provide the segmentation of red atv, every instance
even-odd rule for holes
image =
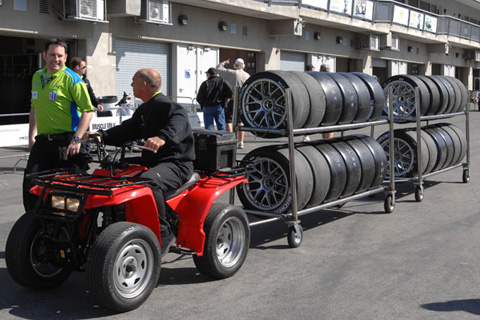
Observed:
[[[147,299],[158,283],[161,267],[161,242],[159,221],[155,202],[148,180],[136,177],[147,168],[142,166],[126,163],[125,148],[133,145],[125,145],[111,158],[103,145],[91,137],[97,146],[98,160],[100,167],[91,174],[70,169],[41,172],[29,175],[36,182],[31,191],[39,197],[36,208],[20,217],[9,234],[6,246],[6,262],[9,273],[16,282],[23,286],[34,289],[45,289],[55,287],[63,283],[74,270],[86,272],[90,291],[101,305],[118,312],[124,312],[137,308]],[[246,258],[250,240],[249,224],[245,212],[241,207],[214,202],[221,194],[246,181],[241,169],[209,175],[196,171],[191,179],[167,198],[167,215],[177,238],[177,244],[170,251],[192,255],[196,266],[200,272],[217,279],[230,277],[239,270]]]

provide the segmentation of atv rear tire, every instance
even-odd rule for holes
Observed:
[[[248,220],[244,211],[241,207],[219,203],[214,203],[210,209],[204,224],[204,229],[206,237],[203,255],[193,257],[195,265],[200,272],[213,278],[220,279],[231,277],[238,271],[245,261],[250,243],[250,230]]]

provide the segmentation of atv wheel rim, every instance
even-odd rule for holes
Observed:
[[[114,268],[115,268],[113,276],[114,284],[117,292],[124,298],[133,298],[141,294],[146,289],[152,278],[154,269],[153,262],[154,261],[153,252],[148,243],[140,239],[134,239],[126,244],[120,251],[115,262]]]
[[[224,222],[218,233],[216,244],[216,250],[218,259],[222,266],[227,268],[235,266],[241,257],[245,249],[246,237],[245,228],[241,220],[236,217],[231,217]]]
[[[30,252],[30,259],[33,270],[40,276],[46,278],[54,277],[60,273],[64,270],[63,268],[55,265],[50,262],[49,250],[45,240],[43,231],[38,233],[37,233],[31,245]],[[69,241],[68,234],[64,228],[61,228],[61,233],[58,240]]]

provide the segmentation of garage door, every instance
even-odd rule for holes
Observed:
[[[116,94],[120,99],[125,91],[133,96],[131,84],[133,76],[137,70],[144,68],[152,68],[159,72],[162,78],[162,85],[161,90],[166,95],[170,95],[170,44],[166,43],[149,42],[121,39],[116,39],[115,43],[116,53]]]
[[[282,51],[281,54],[281,62],[280,64],[281,70],[286,71],[303,71],[305,70],[306,60],[306,54],[302,53],[290,52],[286,51]]]

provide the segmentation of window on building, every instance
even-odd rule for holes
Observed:
[[[430,4],[428,2],[420,1],[420,6],[418,7],[424,10],[429,11],[430,11]]]

